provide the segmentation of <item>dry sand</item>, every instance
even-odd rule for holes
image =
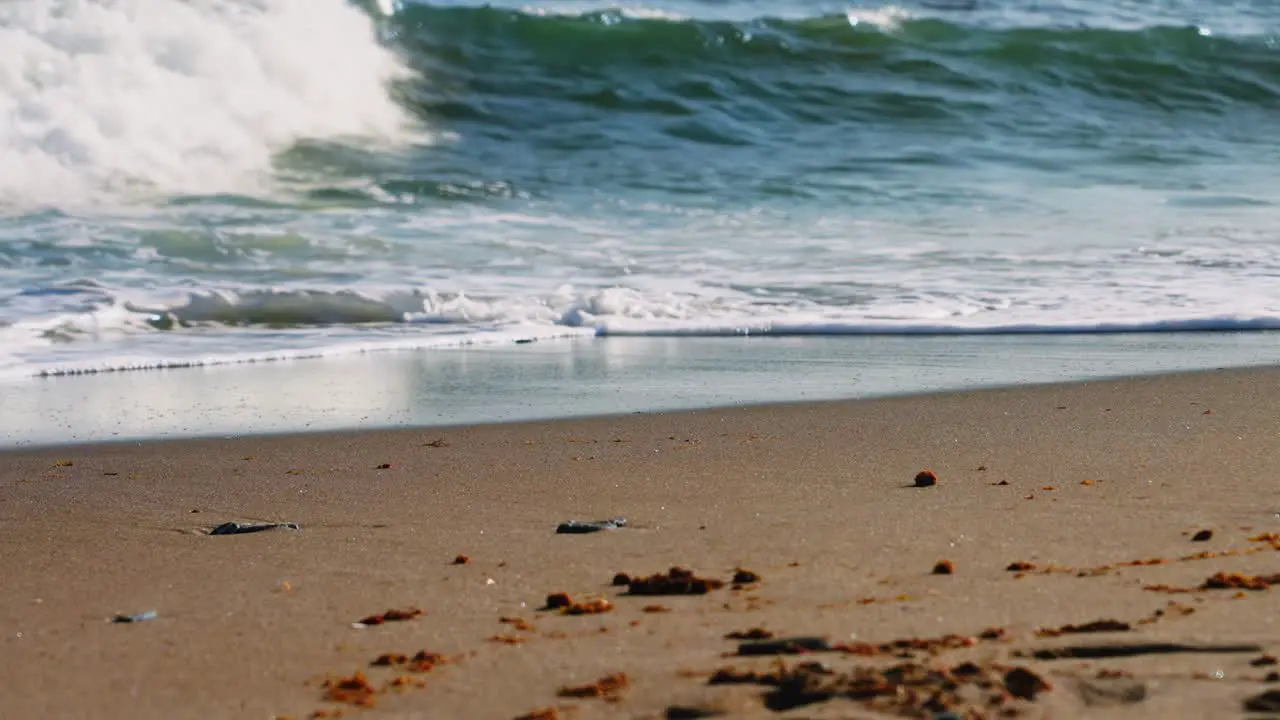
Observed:
[[[1217,372],[904,398],[463,428],[54,448],[0,455],[0,706],[2,718],[304,718],[319,710],[366,718],[512,718],[546,707],[562,718],[661,717],[674,704],[740,717],[876,717],[871,708],[918,712],[945,680],[918,672],[849,680],[848,671],[905,662],[861,644],[956,635],[957,649],[911,653],[923,667],[950,669],[960,697],[993,717],[1012,706],[1024,717],[1234,717],[1248,698],[1280,687],[1264,679],[1280,667],[1250,664],[1280,652],[1280,586],[1270,590],[1199,589],[1214,573],[1280,573],[1280,544],[1258,536],[1280,530],[1280,370]],[[738,566],[759,573],[760,582],[688,596],[642,597],[609,584],[615,573],[650,574],[677,565],[726,581]],[[1037,649],[1120,643],[1233,644],[1258,647],[1219,653],[1147,653],[1125,658],[1043,660],[1022,655]],[[726,633],[755,628],[786,636],[823,636],[834,651],[742,659]],[[378,691],[370,708],[329,701],[322,682],[360,671]],[[744,670],[790,669],[783,687],[708,684],[710,672],[729,666]],[[576,616],[537,610],[555,592],[608,598],[612,612]],[[557,697],[557,690],[625,672],[628,684],[614,699]],[[297,522],[302,529],[213,537],[198,531],[229,520]],[[445,658],[428,672],[368,666],[378,655],[424,650]],[[1026,667],[1053,686],[1030,702],[1006,697],[1006,673]],[[584,535],[555,534],[558,521],[617,516],[630,520],[624,529]],[[1107,618],[1130,629],[1045,638],[1037,631]],[[391,608],[425,610],[415,619],[359,629],[352,622]],[[868,701],[897,679],[918,677],[922,688]],[[136,624],[111,624],[113,614],[151,610],[159,616]],[[980,690],[956,666],[968,659],[990,683]],[[934,488],[911,487],[924,467],[941,479]],[[930,572],[940,559],[954,563],[951,576]],[[975,638],[991,626],[1005,631],[996,641]],[[1032,677],[1015,675],[1007,680],[1020,693]],[[1033,563],[1037,571],[1009,572],[1014,561]],[[767,708],[810,701],[786,712]]]

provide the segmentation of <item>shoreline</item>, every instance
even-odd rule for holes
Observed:
[[[216,434],[145,438],[125,438],[82,443],[56,442],[0,448],[0,456],[78,450],[102,449],[125,445],[161,448],[169,444],[237,441],[324,441],[328,439],[372,437],[384,435],[412,435],[508,428],[554,427],[579,423],[596,424],[612,424],[639,416],[672,417],[743,413],[798,412],[856,404],[941,400],[956,396],[981,396],[986,393],[1041,392],[1085,386],[1123,385],[1134,382],[1179,379],[1193,380],[1207,376],[1258,373],[1264,375],[1280,372],[1280,365],[1250,365],[1188,370],[1168,370],[1136,374],[1023,383],[998,384],[948,389],[927,389],[914,392],[906,391],[890,394],[803,400],[786,400],[594,414],[572,414],[470,423],[360,427],[235,434]]]
[[[839,673],[881,671],[908,656],[925,667],[1023,668],[1051,686],[1031,699],[1001,698],[1025,717],[1218,717],[1279,686],[1266,680],[1280,643],[1269,583],[1280,541],[1280,501],[1271,485],[1280,367],[862,400],[462,427],[57,447],[0,454],[0,573],[0,673],[27,691],[0,696],[0,715],[18,717],[333,717],[397,718],[434,717],[514,718],[547,707],[559,718],[662,717],[673,707],[694,707],[738,717],[841,717],[869,713],[866,703],[841,690],[788,713],[770,710],[770,685],[709,683],[716,670],[767,673],[776,659],[794,671],[815,659]],[[637,597],[610,583],[618,572],[643,577],[677,565],[726,584],[743,568],[760,578],[696,595]],[[726,634],[757,629],[781,637],[818,637],[832,648],[800,656],[740,655]],[[1033,657],[1054,648],[1193,647],[1087,659]],[[556,534],[558,523],[622,516],[627,527],[585,535]],[[226,537],[205,534],[224,522],[292,522],[300,527]],[[539,608],[560,591],[606,612],[574,615]],[[373,628],[351,625],[378,612],[417,609],[426,614]],[[336,693],[323,685],[358,673],[368,682],[368,695]],[[1217,589],[1206,583],[1218,574],[1259,586]],[[937,486],[913,487],[916,473],[934,470]],[[155,619],[112,624],[110,617],[150,612]],[[420,666],[394,660],[421,652],[434,659]],[[624,688],[592,685],[622,672]],[[559,697],[558,690],[582,686],[587,697]],[[973,697],[947,700],[962,710]],[[907,642],[887,655],[876,647]]]
[[[597,338],[589,341],[398,353],[288,363],[35,379],[1,386],[7,412],[0,416],[0,448],[121,440],[125,441],[416,427],[421,428],[876,397],[1155,374],[1227,367],[1256,367],[1280,360],[1280,335],[1172,334],[1165,336],[950,338],[722,338],[700,339]]]

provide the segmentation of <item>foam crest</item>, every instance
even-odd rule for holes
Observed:
[[[846,16],[850,25],[856,27],[860,25],[868,25],[883,31],[891,31],[897,29],[903,22],[912,18],[911,12],[896,6],[886,6],[873,9],[852,9],[846,12]]]
[[[393,53],[379,43],[371,19],[344,0],[27,0],[0,5],[0,119],[0,210],[115,203],[157,196],[230,192],[252,194],[269,186],[273,156],[302,139],[370,138],[389,141],[405,130],[407,118],[388,93],[388,84],[407,72]]]

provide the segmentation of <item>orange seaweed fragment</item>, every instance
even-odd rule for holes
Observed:
[[[504,617],[506,616],[498,618],[500,623],[511,625],[515,629],[521,631],[531,631],[535,630],[534,626],[524,619],[515,617]]]
[[[1181,561],[1188,561],[1206,559],[1217,557],[1219,553],[1211,551],[1203,551],[1189,555],[1183,556],[1178,559]]]
[[[1237,573],[1229,573],[1219,572],[1205,580],[1201,587],[1203,589],[1235,589],[1255,591],[1261,591],[1269,589],[1273,584],[1280,584],[1280,574],[1268,576],[1256,576]]]
[[[351,704],[364,707],[370,707],[376,704],[376,690],[361,672],[357,672],[349,677],[326,680],[323,687],[326,691],[326,697],[329,701]]]
[[[445,663],[443,655],[423,650],[416,653],[413,657],[409,659],[409,669],[415,672],[425,673],[434,669],[436,665]]]
[[[604,598],[591,598],[586,600],[574,602],[561,610],[565,615],[581,615],[598,614],[612,611],[615,607],[611,602]]]
[[[605,676],[592,683],[580,686],[564,686],[557,692],[560,697],[617,699],[630,683],[627,674],[621,672]]]
[[[384,612],[369,616],[360,620],[357,624],[367,626],[374,626],[383,624],[387,622],[400,621],[405,621],[413,619],[425,613],[417,608],[410,608],[406,610],[390,609]]]
[[[725,583],[719,580],[698,577],[690,570],[679,567],[672,567],[668,572],[655,574],[647,577],[632,578],[628,586],[628,593],[632,595],[661,595],[706,594],[712,590],[723,587]]]

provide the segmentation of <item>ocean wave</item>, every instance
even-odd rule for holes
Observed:
[[[413,4],[395,17],[402,38],[417,39],[414,50],[477,62],[517,54],[534,63],[558,64],[567,72],[626,67],[680,69],[691,74],[701,67],[747,62],[775,65],[828,64],[827,69],[888,67],[895,59],[912,57],[975,61],[982,69],[1057,79],[1076,77],[1103,81],[1099,93],[1115,86],[1134,88],[1139,80],[1157,80],[1166,88],[1203,76],[1227,79],[1253,72],[1270,81],[1280,79],[1277,38],[1271,35],[1228,36],[1197,25],[1152,25],[1133,28],[1074,26],[982,26],[965,23],[962,15],[920,16],[895,6],[804,18],[761,17],[745,21],[702,20],[664,12],[621,8],[577,12],[493,7],[438,6]],[[1106,69],[1118,71],[1109,81]]]
[[[187,194],[261,194],[275,182],[275,156],[304,140],[327,139],[388,144],[425,139],[393,96],[391,87],[410,73],[393,51],[380,42],[371,18],[344,0],[156,0],[145,2],[26,0],[0,4],[0,118],[0,212],[115,204]]]
[[[220,347],[154,348],[143,350],[116,347],[111,350],[35,361],[10,349],[0,353],[0,380],[137,371],[195,368],[322,359],[383,352],[436,350],[506,345],[598,337],[662,337],[683,338],[841,336],[918,337],[931,336],[1151,334],[1170,333],[1249,332],[1280,330],[1280,314],[1265,316],[1226,316],[1118,321],[1022,323],[979,325],[966,323],[914,322],[843,322],[820,318],[816,320],[740,318],[737,322],[607,321],[592,327],[516,323],[487,328],[471,328],[448,332],[398,335],[337,342],[314,337],[296,337],[288,346],[272,347],[266,344],[251,350],[231,351],[222,343]],[[0,338],[6,329],[0,325]]]
[[[188,367],[329,357],[359,353],[500,344],[562,338],[625,336],[676,337],[781,336],[898,336],[1251,332],[1280,330],[1280,311],[1226,312],[1205,305],[1200,311],[1177,305],[1151,306],[1127,315],[1101,308],[1074,307],[1029,312],[1027,308],[1005,304],[974,312],[965,298],[956,297],[949,312],[936,302],[901,306],[892,314],[886,308],[764,304],[668,293],[647,293],[620,287],[578,290],[567,286],[544,296],[490,296],[422,291],[365,292],[310,290],[201,291],[167,304],[112,299],[79,311],[0,324],[0,376],[12,377]],[[165,335],[164,342],[147,342],[158,333]]]

